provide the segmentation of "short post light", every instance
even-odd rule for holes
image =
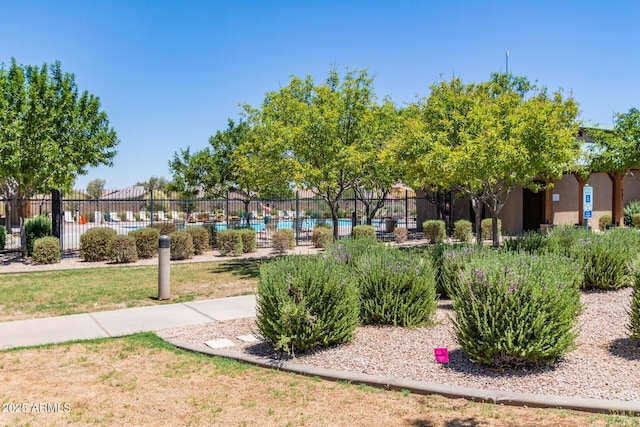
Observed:
[[[170,237],[166,235],[162,235],[159,239],[158,260],[158,300],[166,300],[170,299]]]

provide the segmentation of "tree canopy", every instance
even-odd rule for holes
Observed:
[[[410,181],[419,188],[428,188],[436,190],[451,189],[471,199],[476,215],[477,239],[481,239],[480,227],[481,209],[485,205],[494,221],[494,245],[498,245],[497,216],[513,188],[520,186],[537,191],[543,187],[538,180],[560,177],[574,162],[578,155],[576,140],[578,107],[572,98],[563,99],[561,92],[548,93],[545,88],[538,88],[523,77],[516,77],[509,74],[493,74],[488,82],[465,84],[458,78],[432,85],[430,95],[409,106],[406,113],[407,123],[403,139],[398,145],[400,157],[406,168]]]

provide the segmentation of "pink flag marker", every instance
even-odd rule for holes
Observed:
[[[434,352],[436,360],[439,363],[448,363],[449,359],[448,354],[448,349],[446,348],[434,348]]]

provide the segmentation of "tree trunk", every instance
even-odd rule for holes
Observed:
[[[608,173],[608,175],[612,182],[612,223],[618,226],[624,226],[624,201],[623,192],[625,173],[618,172]]]
[[[500,247],[500,233],[498,227],[498,218],[497,213],[492,213],[492,245],[495,249]]]
[[[479,246],[482,246],[483,241],[482,236],[481,222],[482,220],[482,203],[476,199],[472,199],[472,207],[475,213],[475,221],[476,241]]]
[[[245,199],[243,201],[245,209],[245,219],[246,225],[249,229],[250,227],[249,207],[251,200],[251,199]]]

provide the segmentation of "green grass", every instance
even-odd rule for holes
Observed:
[[[190,301],[197,299],[225,297],[251,293],[257,283],[260,265],[265,260],[253,259],[225,262],[191,263],[172,265],[170,278],[171,290],[171,300],[162,302],[156,300],[158,275],[157,266],[129,266],[41,272],[0,274],[0,319],[4,321],[21,318],[64,315],[127,307]]]

